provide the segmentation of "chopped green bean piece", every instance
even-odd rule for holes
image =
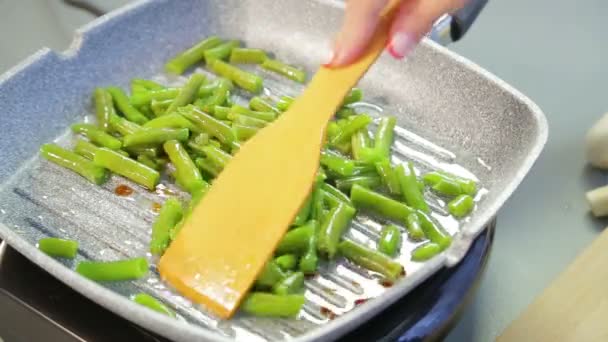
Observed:
[[[222,170],[230,161],[232,159],[232,155],[229,154],[222,150],[221,148],[210,145],[208,146],[204,146],[202,150],[208,159]]]
[[[137,79],[137,78],[131,80],[131,85],[132,89],[135,86],[140,86],[146,89],[151,90],[156,90],[165,88],[164,86],[159,83],[156,82],[151,80],[141,79]]]
[[[279,295],[283,296],[302,292],[304,285],[304,272],[294,272],[283,279],[277,283],[273,287],[273,293]]]
[[[140,106],[145,105],[152,104],[153,101],[162,101],[173,100],[177,97],[181,90],[181,88],[169,87],[171,88],[166,88],[146,91],[142,92],[132,95],[130,99],[130,103],[135,106]]]
[[[344,106],[357,102],[361,101],[363,97],[363,93],[361,89],[357,88],[353,88],[345,98],[343,101],[342,105]]]
[[[265,127],[268,123],[268,122],[263,120],[257,119],[253,117],[248,116],[239,114],[234,114],[236,113],[232,112],[228,114],[228,119],[232,120],[233,124],[241,125],[244,126],[261,128]]]
[[[166,111],[166,113],[170,114],[178,108],[192,103],[197,97],[199,89],[206,79],[203,74],[193,74],[189,79],[187,83],[181,88],[177,96],[171,104]]]
[[[205,190],[210,186],[203,179],[199,170],[194,163],[187,152],[183,147],[179,141],[173,140],[169,140],[163,144],[164,149],[172,163],[175,167],[176,171],[174,175],[179,185],[192,194],[201,190]]]
[[[454,216],[458,218],[464,217],[469,214],[472,210],[474,206],[474,201],[472,197],[468,195],[459,195],[448,203],[448,211]]]
[[[340,119],[349,118],[357,115],[356,111],[352,108],[348,107],[342,107],[337,111],[335,116]]]
[[[234,47],[231,52],[230,57],[230,63],[237,64],[259,64],[264,62],[267,58],[266,52],[260,49],[242,48]]]
[[[148,261],[144,258],[139,257],[137,258],[108,262],[81,261],[76,267],[76,272],[89,279],[96,281],[118,281],[136,279],[142,278],[148,271]]]
[[[368,115],[363,114],[349,118],[346,123],[333,138],[330,143],[335,146],[345,143],[350,142],[353,135],[358,131],[366,128],[373,119]]]
[[[178,129],[170,128],[145,128],[124,137],[124,147],[137,146],[147,146],[161,144],[167,141],[171,140],[184,141],[188,140],[189,134],[189,130],[185,128]]]
[[[210,96],[206,98],[197,101],[195,104],[205,112],[213,114],[216,107],[226,105],[230,96],[231,89],[233,88],[232,82],[227,79],[219,79],[217,85]]]
[[[150,243],[150,252],[155,255],[162,255],[170,243],[170,232],[183,217],[183,209],[181,204],[177,199],[172,197],[166,200],[161,209],[152,227],[152,235]]]
[[[253,127],[236,124],[232,125],[232,129],[238,141],[245,141],[252,137],[253,136],[258,132],[260,128],[258,127]]]
[[[150,121],[143,125],[143,128],[147,129],[154,128],[169,128],[180,129],[184,128],[189,130],[195,133],[200,133],[200,130],[184,117],[177,113],[172,113],[161,116]]]
[[[206,63],[209,63],[213,59],[217,59],[224,60],[228,58],[231,54],[232,50],[237,47],[240,46],[240,42],[237,40],[230,40],[219,45],[213,48],[209,49],[205,51],[204,56]]]
[[[442,250],[441,246],[435,243],[429,241],[419,246],[412,251],[411,256],[411,260],[414,261],[419,262],[428,260],[440,253]]]
[[[87,141],[79,139],[76,144],[74,148],[74,152],[90,160],[92,160],[98,147],[91,143]]]
[[[316,229],[317,221],[312,220],[302,226],[297,227],[290,230],[286,233],[280,242],[276,249],[276,253],[281,254],[293,253],[298,254],[302,254],[306,253],[308,249],[310,244],[310,240],[312,239]]]
[[[276,113],[272,111],[262,112],[258,111],[254,111],[245,107],[238,105],[234,105],[230,108],[231,113],[243,115],[268,122],[270,122],[276,119]]]
[[[408,234],[409,238],[414,241],[421,241],[426,237],[424,232],[422,228],[419,216],[415,213],[412,213],[407,216],[406,221],[406,227]]]
[[[359,152],[362,160],[369,162],[374,162],[390,158],[390,149],[392,145],[394,137],[394,129],[396,125],[396,117],[392,116],[388,117],[383,117],[380,121],[374,137],[374,147],[370,149],[364,149]]]
[[[388,189],[390,194],[395,195],[401,195],[401,186],[398,178],[395,171],[387,159],[382,160],[375,163],[377,173],[379,174],[383,184]]]
[[[231,110],[231,108],[230,107],[226,107],[217,105],[214,107],[213,116],[220,120],[226,120]]]
[[[121,148],[122,144],[119,140],[108,134],[94,125],[90,124],[75,124],[70,127],[74,133],[81,134],[88,138],[90,141],[102,146],[110,149],[117,150]]]
[[[256,286],[264,288],[271,288],[275,284],[281,280],[286,276],[285,272],[279,267],[274,260],[270,260],[272,261],[267,262],[264,268],[256,280]]]
[[[138,110],[131,104],[129,99],[122,89],[115,87],[109,87],[105,89],[111,94],[111,95],[115,105],[118,109],[128,120],[138,124],[142,124],[148,121],[147,117]]]
[[[249,103],[249,108],[253,110],[258,111],[266,112],[271,111],[276,113],[280,113],[278,109],[272,106],[268,101],[261,97],[257,96],[256,96],[252,98],[251,99]]]
[[[367,209],[382,217],[402,223],[406,222],[407,216],[410,214],[415,212],[414,209],[400,202],[396,201],[381,194],[365,188],[356,184],[351,187],[351,200],[356,209]]]
[[[284,254],[274,259],[275,263],[284,271],[287,271],[294,270],[297,265],[297,259],[296,255],[292,254]]]
[[[151,100],[150,105],[149,105],[151,110],[156,117],[160,117],[165,114],[169,106],[173,103],[173,99],[168,99],[166,100]]]
[[[235,135],[230,127],[219,120],[207,114],[193,106],[188,106],[183,108],[180,114],[190,121],[202,131],[219,140],[224,144],[229,145],[236,140]]]
[[[164,164],[159,161],[155,160],[154,158],[147,155],[142,154],[137,156],[137,160],[138,162],[147,166],[155,170],[159,171],[162,169],[163,165]]]
[[[322,189],[326,192],[332,195],[336,198],[341,202],[346,204],[352,207],[352,203],[349,197],[341,191],[331,185],[327,183],[323,183],[322,185]]]
[[[421,223],[421,227],[424,232],[426,237],[431,241],[438,244],[443,250],[447,248],[451,245],[452,239],[450,235],[446,232],[425,213],[418,210],[417,213]]]
[[[393,281],[403,274],[404,270],[402,265],[392,260],[388,257],[381,253],[359,244],[348,240],[342,240],[339,245],[339,253],[356,264],[362,267],[381,274],[388,279]]]
[[[94,96],[96,112],[96,116],[99,127],[106,132],[109,128],[109,123],[111,116],[116,115],[112,97],[109,92],[102,88],[96,88],[94,92]]]
[[[93,162],[71,151],[62,148],[55,144],[43,144],[40,150],[42,156],[46,159],[60,166],[70,169],[95,184],[100,185],[104,183],[108,178],[109,174],[104,168],[96,166]]]
[[[380,235],[380,239],[378,245],[378,250],[383,253],[391,257],[395,255],[400,249],[402,240],[400,228],[392,224],[390,224],[383,227]]]
[[[449,196],[456,196],[462,194],[472,195],[476,193],[477,187],[476,182],[472,180],[463,178],[440,171],[426,173],[423,177],[424,182],[432,187],[436,191]]]
[[[364,176],[354,176],[346,178],[336,180],[336,186],[342,191],[349,194],[351,189],[354,184],[358,184],[360,186],[370,189],[375,189],[381,185],[381,179],[376,176],[362,175]]]
[[[346,159],[337,155],[333,154],[323,151],[320,158],[320,163],[328,169],[336,173],[342,177],[346,177],[354,175],[355,163],[353,160]]]
[[[312,205],[312,194],[309,194],[309,195],[303,204],[294,221],[291,226],[300,226],[306,223],[309,219],[311,211]]]
[[[51,238],[43,238],[38,241],[38,249],[50,256],[66,258],[72,259],[76,256],[78,248],[78,242],[72,240],[57,238]]]
[[[124,136],[135,132],[141,128],[141,126],[126,119],[117,115],[115,115],[110,118],[110,126],[112,130]]]
[[[221,171],[220,167],[215,165],[211,161],[206,158],[196,158],[195,163],[199,169],[200,169],[207,175],[212,177],[213,178],[217,177]]]
[[[303,84],[306,80],[306,72],[293,66],[284,63],[277,60],[267,59],[260,65],[265,69],[282,75],[290,79]]]
[[[120,154],[115,151],[105,148],[99,148],[96,152],[94,159],[94,163],[99,166],[104,167],[137,183],[146,187],[150,190],[154,190],[159,181],[160,177],[159,172],[132,159]]]
[[[362,160],[361,151],[371,148],[372,144],[368,132],[366,128],[359,130],[352,135],[351,140],[351,146],[353,158],[356,160]]]
[[[331,209],[327,216],[325,218],[320,228],[317,239],[317,250],[330,258],[328,259],[333,259],[338,251],[338,244],[343,234],[348,227],[355,214],[355,209],[344,203],[340,203],[340,204]]]
[[[318,228],[317,221],[312,220],[311,223],[311,236],[308,240],[308,244],[307,248],[305,252],[300,259],[299,268],[304,274],[313,274],[317,271],[319,259],[317,253],[317,230]]]
[[[221,44],[221,39],[216,36],[211,36],[188,49],[175,56],[165,64],[165,70],[170,73],[177,74],[181,74],[190,67],[203,59],[205,51]]]
[[[401,192],[406,203],[411,207],[417,209],[429,214],[430,210],[423,195],[418,186],[418,181],[411,162],[408,162],[406,167],[402,164],[396,167],[394,171],[400,186]]]
[[[143,293],[138,293],[131,299],[135,302],[139,304],[147,307],[153,310],[171,317],[175,318],[176,316],[175,312],[169,308],[161,302],[155,298],[147,294]]]
[[[277,295],[260,292],[252,292],[245,298],[241,306],[241,310],[246,313],[256,316],[277,317],[286,317],[284,318],[294,317],[299,313],[305,301],[304,295],[295,294],[287,295]]]
[[[256,75],[224,62],[218,59],[214,59],[208,62],[208,64],[211,70],[221,76],[231,80],[238,86],[243,89],[254,93],[258,93],[262,90],[263,84],[262,78]]]

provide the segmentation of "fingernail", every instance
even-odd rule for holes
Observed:
[[[324,66],[329,66],[332,62],[334,59],[335,54],[333,50],[333,49],[329,48],[329,46],[323,54],[323,56],[321,60],[321,64]]]
[[[415,47],[418,42],[409,34],[401,32],[398,32],[392,35],[390,42],[387,48],[389,52],[394,58],[401,59],[408,55]]]

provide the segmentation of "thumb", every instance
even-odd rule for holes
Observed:
[[[334,67],[345,65],[354,61],[362,54],[369,43],[375,31],[380,19],[380,14],[389,0],[347,0],[345,17],[340,31],[338,35],[332,51],[324,65]]]
[[[411,0],[402,2],[391,27],[390,38],[388,46],[388,51],[396,58],[403,58],[409,54],[416,46],[419,42],[430,30],[435,21],[441,16],[454,11],[464,6],[467,0],[436,0],[432,1],[424,0]]]

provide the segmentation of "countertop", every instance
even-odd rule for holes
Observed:
[[[474,299],[446,341],[492,341],[576,255],[593,240],[608,221],[591,218],[584,196],[586,191],[606,183],[605,174],[587,167],[583,152],[584,133],[608,108],[608,47],[605,36],[605,20],[608,16],[608,3],[604,0],[559,1],[543,0],[511,0],[507,1],[491,1],[467,36],[450,48],[489,70],[526,94],[544,110],[549,122],[549,138],[544,151],[527,177],[499,214],[494,246],[488,267]],[[0,0],[0,73],[43,46],[61,51],[69,45],[73,30],[92,19],[90,15],[78,10],[67,8],[58,0]],[[118,7],[128,0],[97,1],[107,9]]]

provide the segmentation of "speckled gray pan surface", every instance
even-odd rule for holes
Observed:
[[[547,138],[547,125],[542,112],[526,97],[470,62],[427,41],[405,62],[382,57],[359,84],[365,93],[365,102],[357,104],[358,108],[373,115],[394,114],[399,118],[393,153],[393,162],[413,161],[418,173],[440,169],[479,179],[480,187],[473,214],[465,220],[456,220],[445,212],[445,200],[427,191],[425,195],[433,210],[433,218],[454,236],[454,243],[448,250],[427,262],[417,263],[409,261],[409,253],[417,244],[406,240],[397,259],[404,265],[407,275],[389,288],[382,287],[377,276],[343,261],[322,265],[322,271],[306,283],[306,305],[297,319],[262,319],[239,314],[232,320],[221,322],[163,284],[153,266],[147,277],[137,281],[99,285],[82,278],[72,271],[75,263],[83,259],[108,260],[143,255],[154,261],[147,252],[151,224],[156,214],[151,208],[155,202],[161,202],[172,192],[183,194],[166,180],[157,192],[149,192],[131,184],[136,193],[127,198],[114,195],[114,186],[130,182],[115,176],[102,187],[94,186],[77,175],[37,158],[37,151],[41,144],[55,140],[62,144],[71,145],[72,137],[66,134],[66,127],[91,113],[91,93],[95,86],[119,85],[126,88],[131,77],[148,77],[170,83],[183,83],[183,78],[167,79],[161,75],[163,63],[172,55],[211,34],[242,40],[244,44],[274,52],[279,58],[313,70],[327,40],[339,24],[342,10],[339,2],[289,0],[228,1],[160,0],[140,2],[105,16],[78,31],[72,47],[64,53],[42,50],[0,77],[0,231],[0,235],[23,254],[81,293],[120,315],[164,336],[180,341],[199,340],[333,340],[392,303],[442,267],[452,266],[462,258],[474,237],[481,231],[519,184],[540,153]],[[61,236],[80,241],[80,251],[75,261],[56,261],[35,249],[37,239],[45,236]],[[345,237],[375,247],[380,223],[362,214],[358,217]],[[142,291],[155,295],[178,312],[178,319],[171,319],[132,303],[128,297]],[[297,94],[301,87],[258,69],[253,70],[264,74],[266,95]],[[355,308],[355,299],[376,297]],[[244,94],[235,94],[235,101],[245,101]],[[332,320],[326,316],[330,310],[339,316]]]

